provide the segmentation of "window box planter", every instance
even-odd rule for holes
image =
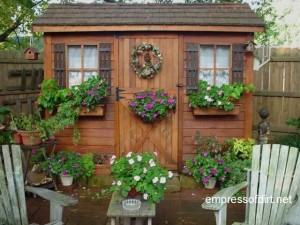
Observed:
[[[88,111],[87,110],[86,108],[82,108],[79,115],[82,116],[104,116],[105,114],[105,105],[103,104],[99,105],[96,105],[92,110]]]
[[[193,114],[196,116],[214,115],[238,115],[240,111],[240,105],[235,105],[234,109],[229,111],[225,111],[221,109],[217,109],[216,107],[203,108],[197,107],[198,108],[193,108]]]

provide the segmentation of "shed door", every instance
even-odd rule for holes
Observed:
[[[176,112],[172,113],[172,118],[157,121],[152,124],[145,124],[129,109],[128,104],[129,100],[133,98],[134,93],[144,90],[156,90],[163,89],[178,99],[178,88],[176,85],[178,82],[178,37],[171,37],[162,39],[126,38],[119,38],[119,71],[118,84],[119,88],[123,90],[120,94],[123,98],[118,101],[119,137],[119,155],[125,155],[128,151],[137,152],[157,152],[160,163],[170,169],[177,169],[178,153],[178,101],[177,103]],[[134,72],[130,64],[131,54],[132,50],[140,45],[144,41],[156,45],[161,51],[163,59],[163,66],[159,73],[152,79],[143,79],[138,77]]]

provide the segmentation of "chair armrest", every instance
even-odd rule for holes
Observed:
[[[32,187],[30,186],[25,186],[25,190],[34,194],[36,194],[45,199],[51,202],[55,202],[55,203],[65,207],[68,206],[76,205],[78,203],[78,199],[59,193],[43,188]]]
[[[234,186],[228,187],[221,190],[212,196],[210,202],[206,202],[206,201],[202,204],[202,208],[210,210],[218,211],[219,209],[220,211],[223,206],[223,205],[227,204],[229,199],[235,194],[239,191],[244,188],[248,185],[246,181],[244,182],[243,182]]]

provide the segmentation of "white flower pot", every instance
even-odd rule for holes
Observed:
[[[213,189],[215,187],[217,179],[214,177],[210,178],[210,179],[208,183],[204,183],[205,188],[209,189]]]
[[[73,181],[73,176],[69,175],[66,175],[60,174],[60,178],[63,186],[68,186],[72,185]]]

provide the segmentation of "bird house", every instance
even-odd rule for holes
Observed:
[[[249,41],[245,43],[245,48],[246,52],[254,52],[255,50],[255,45],[256,45],[253,41]]]
[[[38,54],[39,54],[33,47],[29,47],[24,51],[25,59],[32,60],[37,60],[38,58]]]

